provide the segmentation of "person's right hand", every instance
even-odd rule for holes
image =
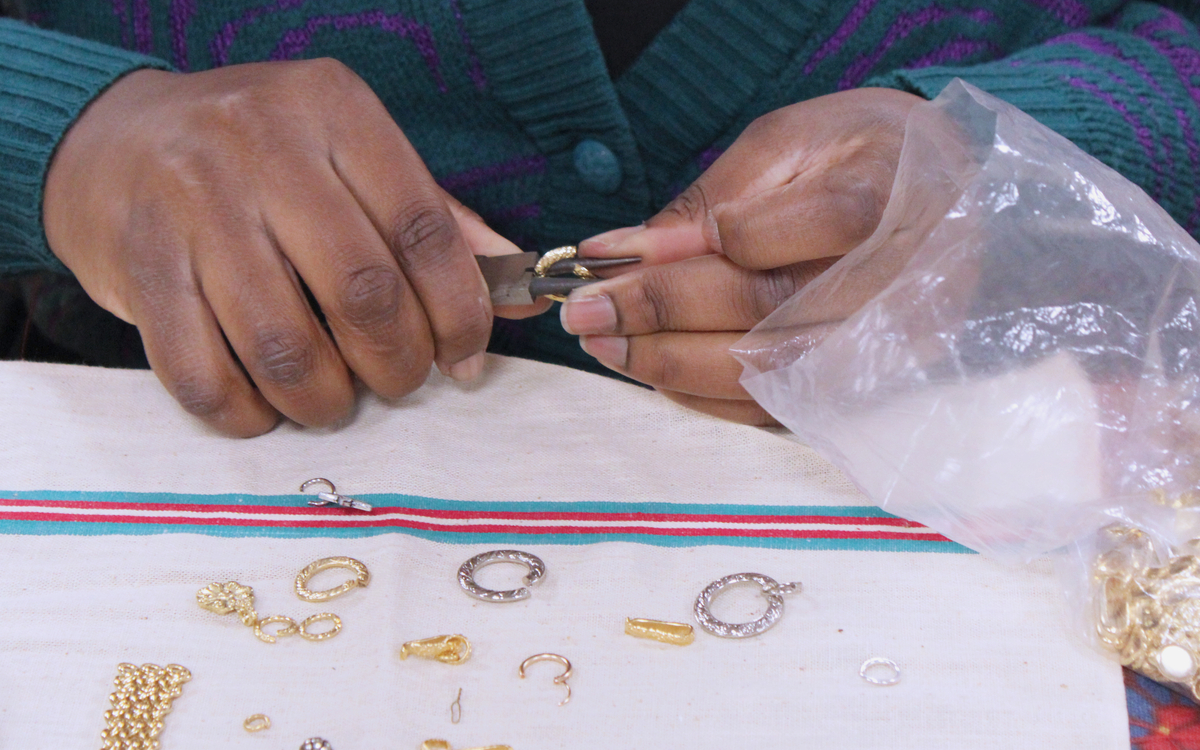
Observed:
[[[270,430],[281,413],[304,425],[326,425],[346,416],[355,401],[351,372],[381,396],[398,397],[420,387],[433,363],[452,377],[469,380],[481,371],[494,311],[474,257],[519,251],[437,186],[419,156],[369,87],[347,67],[330,60],[239,65],[187,75],[145,69],[124,77],[89,106],[61,143],[49,169],[43,206],[45,232],[51,248],[99,305],[139,328],[149,361],[160,380],[184,408],[225,433],[247,437]],[[544,312],[544,303],[502,311],[509,318]],[[307,288],[326,317],[327,331],[305,296]]]

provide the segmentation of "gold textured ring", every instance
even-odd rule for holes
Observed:
[[[245,719],[243,723],[243,728],[248,732],[252,733],[265,730],[271,728],[271,721],[269,717],[261,713],[255,714]]]
[[[271,644],[275,643],[277,637],[284,637],[294,635],[300,631],[300,627],[292,618],[281,615],[276,615],[257,620],[254,624],[254,635],[264,642]],[[266,633],[262,627],[272,624],[282,624],[285,626],[273,634]]]
[[[342,595],[357,587],[366,587],[370,580],[369,571],[362,562],[350,557],[337,556],[319,559],[305,567],[298,575],[295,581],[295,593],[300,599],[311,602],[324,602]],[[332,568],[343,568],[353,571],[357,577],[348,580],[339,586],[324,591],[312,591],[308,589],[308,582],[317,573]]]
[[[338,615],[331,613],[318,613],[307,618],[300,623],[299,628],[299,633],[301,637],[311,641],[322,641],[336,636],[340,631],[342,627],[342,622]],[[308,628],[321,621],[329,621],[333,623],[332,628],[326,631],[317,633],[312,633],[308,632]]]

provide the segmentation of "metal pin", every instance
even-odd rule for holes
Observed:
[[[683,646],[693,643],[695,638],[693,626],[687,624],[661,621],[639,618],[627,618],[625,624],[625,633],[635,637],[653,640],[669,644]]]
[[[455,700],[451,705],[450,709],[451,715],[451,720],[452,724],[458,724],[461,720],[461,714],[462,710],[461,703],[462,688],[460,686]]]

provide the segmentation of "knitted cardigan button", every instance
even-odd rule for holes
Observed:
[[[617,157],[607,146],[593,139],[584,139],[575,147],[573,156],[575,169],[584,183],[597,192],[603,194],[611,194],[619,188],[623,175],[622,167]]]

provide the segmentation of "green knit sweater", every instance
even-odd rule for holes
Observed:
[[[334,56],[354,69],[373,87],[443,186],[520,246],[542,250],[644,220],[688,184],[757,116],[790,103],[861,85],[893,85],[931,98],[955,75],[1013,103],[1140,184],[1194,235],[1200,226],[1200,5],[1192,0],[1159,3],[1081,0],[692,0],[618,81],[611,81],[581,0],[28,0],[29,23],[0,19],[0,273],[64,270],[46,246],[40,216],[43,180],[56,145],[88,102],[125,73],[146,66],[192,71],[254,61]],[[558,326],[556,315],[497,326],[492,349],[595,370],[594,364]]]

